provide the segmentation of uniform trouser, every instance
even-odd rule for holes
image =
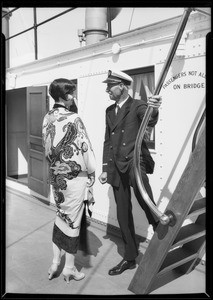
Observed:
[[[147,205],[143,199],[137,186],[137,181],[136,183],[134,172],[132,167],[130,171],[124,174],[119,172],[120,178],[120,182],[119,187],[113,187],[114,195],[117,206],[117,216],[118,222],[120,227],[125,248],[124,257],[125,260],[134,260],[138,255],[138,248],[136,243],[134,223],[132,212],[131,192],[130,185],[132,186],[136,197],[138,202],[144,211],[148,220],[149,224],[154,224],[158,220],[150,210]],[[142,167],[142,177],[145,188],[151,200],[154,202],[151,188],[149,184],[149,179]]]

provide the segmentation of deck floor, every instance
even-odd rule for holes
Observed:
[[[11,188],[6,188],[6,275],[5,279],[6,289],[6,293],[11,293],[61,295],[67,294],[78,295],[134,295],[128,288],[136,269],[126,271],[120,275],[116,276],[108,276],[108,269],[117,264],[122,258],[123,247],[121,239],[117,236],[106,232],[106,226],[91,222],[88,228],[89,233],[90,255],[86,256],[79,250],[76,256],[76,265],[79,270],[83,271],[86,275],[85,279],[79,281],[71,280],[69,284],[64,281],[61,273],[64,262],[64,257],[62,257],[62,264],[57,277],[49,282],[47,272],[52,260],[52,245],[51,241],[52,229],[55,217],[55,208],[42,200]],[[196,294],[205,293],[205,272],[204,265],[186,275],[182,276],[152,291],[151,294],[186,294],[191,293]],[[140,245],[140,253],[137,262],[145,251],[147,246],[146,242]]]

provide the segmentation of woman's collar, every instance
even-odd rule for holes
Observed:
[[[64,107],[66,106],[60,103],[55,103],[53,107],[53,109],[61,107],[66,109],[68,108]]]

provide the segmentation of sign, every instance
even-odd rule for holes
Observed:
[[[194,70],[188,70],[176,74],[168,79],[163,85],[162,88],[165,89],[170,85],[171,85],[174,90],[178,90],[183,89],[183,90],[192,89],[205,89],[205,80],[202,80],[206,78],[206,77],[205,73],[200,71]],[[182,83],[178,82],[178,79],[182,78],[181,82]],[[184,81],[183,79],[184,77]]]

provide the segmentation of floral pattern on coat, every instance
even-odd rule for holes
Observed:
[[[49,163],[49,173],[50,183],[53,187],[55,201],[57,209],[57,215],[61,217],[69,226],[73,228],[73,223],[72,221],[61,208],[61,205],[65,200],[63,192],[67,189],[67,181],[77,177],[81,171],[86,171],[89,173],[95,172],[95,159],[91,143],[90,141],[84,125],[81,119],[76,113],[70,112],[64,108],[57,108],[48,112],[44,118],[42,130],[43,145],[45,149],[45,155]]]

